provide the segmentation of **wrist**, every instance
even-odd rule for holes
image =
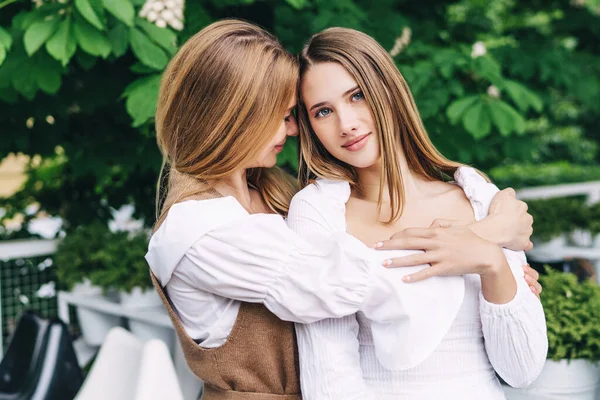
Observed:
[[[501,274],[508,266],[507,261],[503,253],[501,247],[494,245],[489,248],[490,249],[486,258],[480,269],[479,275],[483,278],[483,277],[492,278]]]
[[[469,227],[473,233],[485,240],[501,247],[506,247],[508,241],[504,234],[503,230],[498,228],[502,225],[502,221],[500,221],[496,215],[488,215],[487,217],[475,223],[470,225]]]

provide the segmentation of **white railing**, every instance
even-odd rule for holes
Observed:
[[[590,246],[581,246],[567,245],[565,241],[558,241],[551,245],[534,247],[528,254],[531,259],[542,262],[559,259],[563,260],[566,259],[581,258],[590,260],[595,265],[597,279],[600,284],[600,240],[591,241]],[[545,186],[521,189],[517,191],[517,197],[522,200],[548,199],[552,198],[576,196],[586,196],[586,201],[589,206],[600,202],[600,181],[590,182]]]

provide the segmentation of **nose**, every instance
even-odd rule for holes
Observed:
[[[286,135],[292,137],[298,136],[299,132],[298,128],[298,124],[295,117],[291,117],[289,121],[287,122],[286,123]]]
[[[340,107],[338,110],[338,115],[340,126],[340,132],[341,136],[345,136],[355,134],[359,129],[360,124],[357,112],[351,107]]]

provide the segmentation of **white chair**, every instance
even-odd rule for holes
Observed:
[[[95,360],[93,366],[74,400],[160,400],[164,399],[177,400],[184,400],[181,391],[168,350],[165,344],[158,340],[151,340],[144,343],[123,328],[117,327],[110,331]]]

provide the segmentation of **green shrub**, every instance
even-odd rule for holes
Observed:
[[[528,212],[534,217],[534,237],[542,241],[547,241],[564,233],[569,233],[576,229],[591,230],[590,224],[594,222],[589,218],[591,213],[590,208],[586,206],[584,197],[570,197],[566,198],[558,198],[527,201],[529,207]]]
[[[147,249],[148,237],[145,231],[133,234],[126,232],[112,232],[102,224],[93,224],[88,226],[80,226],[71,233],[67,235],[58,248],[55,259],[59,281],[69,289],[87,277],[93,284],[100,286],[105,290],[115,289],[129,292],[136,286],[144,288],[152,287],[148,266],[144,258]]]
[[[501,166],[490,169],[489,174],[495,184],[502,188],[508,187],[519,188],[581,182],[600,180],[600,166],[594,165],[575,165],[562,160],[558,162],[543,164],[518,164]]]
[[[600,361],[600,286],[590,280],[579,282],[574,274],[559,272],[546,266],[546,274],[541,275],[539,281],[543,285],[544,289],[541,297],[545,312],[547,323],[549,345],[548,358],[557,361],[563,359],[585,359],[593,362]]]

